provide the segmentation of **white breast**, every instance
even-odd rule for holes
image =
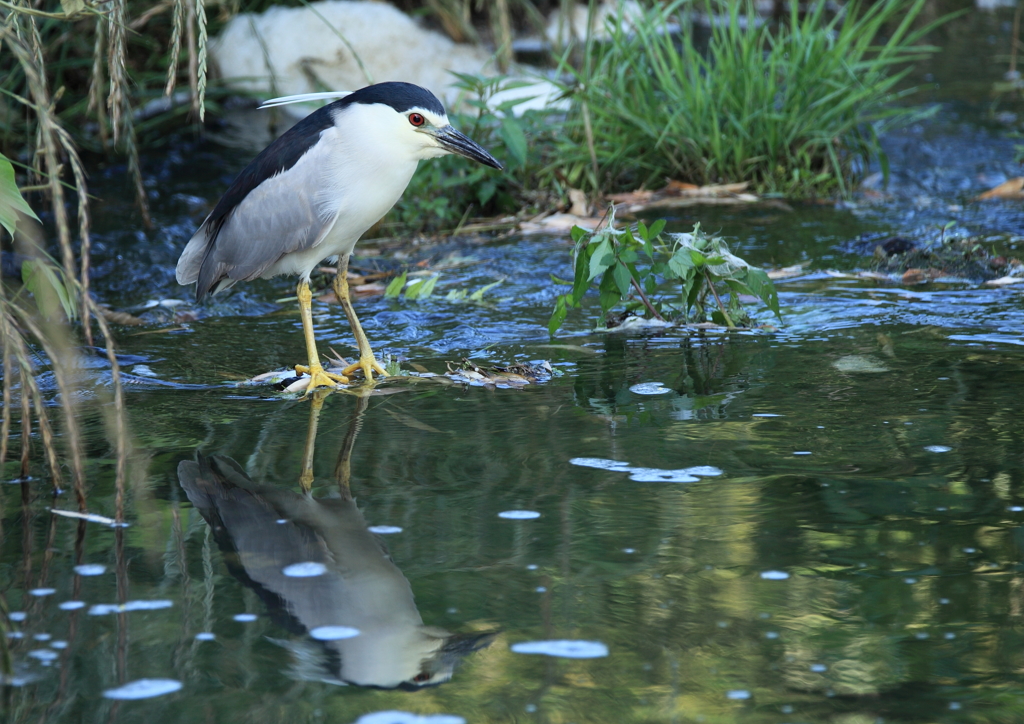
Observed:
[[[322,133],[319,143],[323,151],[312,152],[318,164],[314,206],[326,226],[314,247],[284,256],[265,273],[264,277],[286,274],[300,274],[305,278],[326,258],[350,253],[360,237],[389,211],[403,194],[417,167],[417,156],[402,141],[404,135],[395,126],[398,121],[407,123],[404,118],[386,106],[356,104],[339,112],[335,125]]]

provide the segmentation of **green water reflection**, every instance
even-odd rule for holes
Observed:
[[[369,712],[391,709],[454,714],[472,721],[605,722],[681,721],[849,722],[1014,721],[1024,714],[1021,523],[1024,519],[1021,353],[1011,347],[981,347],[894,326],[881,348],[872,329],[795,346],[770,338],[581,340],[588,352],[569,350],[573,373],[525,390],[486,390],[419,381],[364,400],[337,393],[325,399],[310,458],[306,444],[311,402],[226,395],[220,390],[134,392],[132,399],[135,445],[128,528],[118,531],[48,515],[44,497],[22,504],[18,486],[4,486],[3,580],[10,608],[26,614],[12,643],[15,660],[36,683],[4,692],[8,721],[352,721]],[[291,557],[323,562],[347,586],[369,568],[387,569],[392,592],[380,597],[380,615],[437,638],[429,654],[414,653],[413,678],[428,670],[444,683],[415,691],[338,685],[343,665],[361,661],[310,638],[314,610],[334,607],[335,623],[352,625],[327,589],[279,575],[283,535],[308,547]],[[214,530],[189,500],[199,498],[178,476],[198,452],[220,457],[237,507],[200,505]],[[604,458],[652,468],[719,467],[725,474],[686,484],[634,482],[626,472],[571,465],[575,457]],[[549,639],[580,639],[606,643],[608,657],[579,660],[515,654],[510,643]],[[113,703],[100,692],[147,676],[180,680],[183,691],[148,700]],[[93,464],[95,512],[112,512],[111,471],[98,449]],[[169,608],[90,616],[89,605],[152,600],[171,601]],[[394,562],[388,562],[361,524],[402,528],[383,538]],[[303,519],[295,505],[333,511],[302,529],[275,521]],[[630,386],[655,380],[670,388],[664,395],[637,395]],[[338,458],[348,461],[356,508],[347,500]],[[537,520],[504,520],[497,513],[512,509],[537,510]],[[54,640],[68,641],[51,662],[35,658]],[[75,575],[79,563],[104,564],[101,576]],[[388,676],[361,682],[390,687],[410,676]],[[855,358],[872,360],[879,372],[856,371]],[[362,430],[353,438],[352,420],[363,403]],[[75,612],[58,607],[72,598],[89,604]],[[416,602],[397,594],[408,581]],[[233,620],[238,613],[257,614],[253,623]],[[390,655],[382,638],[371,655]],[[301,495],[304,479],[318,504]]]

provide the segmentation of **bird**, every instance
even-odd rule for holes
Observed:
[[[232,574],[262,597],[275,623],[299,636],[277,642],[294,654],[294,673],[303,679],[378,688],[415,690],[449,681],[458,665],[470,654],[489,646],[497,632],[456,633],[424,624],[409,583],[378,536],[371,531],[350,490],[350,459],[369,396],[360,397],[336,465],[337,488],[324,498],[312,496],[314,444],[319,413],[327,390],[316,390],[313,395],[299,492],[275,483],[258,484],[229,456],[196,454],[195,460],[182,460],[177,469],[179,481],[188,498],[209,525]],[[358,632],[350,637],[336,638],[323,632],[342,628]],[[288,575],[296,564],[311,570],[304,576]]]
[[[236,178],[185,246],[176,266],[176,279],[180,285],[196,284],[196,301],[240,282],[286,274],[298,275],[297,295],[309,364],[295,366],[296,373],[310,375],[308,390],[345,384],[360,369],[367,380],[387,374],[376,359],[351,303],[347,280],[348,260],[358,239],[390,210],[406,189],[420,161],[454,153],[501,171],[503,166],[490,153],[452,126],[442,103],[429,90],[406,82],[382,82],[348,93],[316,93],[277,99],[266,106],[330,96],[339,98],[305,117],[261,152]],[[310,274],[323,260],[336,256],[339,261],[334,290],[350,324],[359,350],[359,361],[345,368],[340,375],[323,370],[315,344],[309,284]]]

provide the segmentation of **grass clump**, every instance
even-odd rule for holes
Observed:
[[[761,21],[749,1],[707,6],[708,15],[724,14],[713,22],[706,50],[699,47],[687,18],[681,12],[688,3],[678,0],[663,6],[656,4],[632,27],[608,23],[609,42],[588,41],[573,83],[564,88],[573,100],[565,139],[559,148],[559,161],[569,183],[594,192],[661,184],[667,177],[699,184],[750,181],[757,191],[799,196],[848,192],[852,180],[876,157],[888,171],[877,135],[884,126],[920,116],[921,111],[893,103],[913,91],[897,89],[909,68],[899,68],[936,50],[915,44],[937,23],[914,29],[926,0],[881,0],[870,5],[852,2],[829,18],[825,2],[814,2],[800,15],[801,4],[791,3],[791,15],[776,26]],[[671,32],[676,22],[683,35]]]
[[[723,238],[706,234],[697,223],[691,233],[662,235],[666,222],[660,219],[649,226],[639,221],[635,234],[631,228],[616,229],[612,213],[608,225],[592,234],[575,225],[571,232],[574,243],[574,278],[571,282],[553,279],[557,283],[573,287],[571,291],[558,297],[549,322],[549,332],[553,336],[565,321],[569,308],[580,307],[585,294],[595,287],[599,294],[602,316],[611,323],[610,312],[617,307],[623,307],[627,315],[638,313],[652,319],[690,323],[715,322],[731,329],[754,326],[754,320],[740,302],[740,294],[758,298],[781,320],[778,295],[768,275],[730,252]]]

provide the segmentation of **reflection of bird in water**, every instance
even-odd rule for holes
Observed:
[[[308,491],[312,480],[312,452],[321,397],[316,396],[311,413],[301,492],[254,483],[236,462],[226,457],[197,455],[197,461],[182,461],[178,468],[179,480],[191,502],[209,523],[221,548],[229,552],[232,572],[261,596],[272,613],[283,613],[291,628],[307,633],[323,627],[350,627],[360,631],[356,636],[339,640],[290,643],[304,677],[363,686],[412,689],[448,681],[462,657],[491,643],[494,633],[459,635],[423,624],[410,586],[378,536],[370,532],[348,488],[349,458],[367,398],[362,397],[337,465],[340,496],[332,498],[313,498]],[[312,577],[286,576],[283,569],[298,563],[321,564],[307,567],[324,572]],[[317,652],[311,672],[309,651]]]

